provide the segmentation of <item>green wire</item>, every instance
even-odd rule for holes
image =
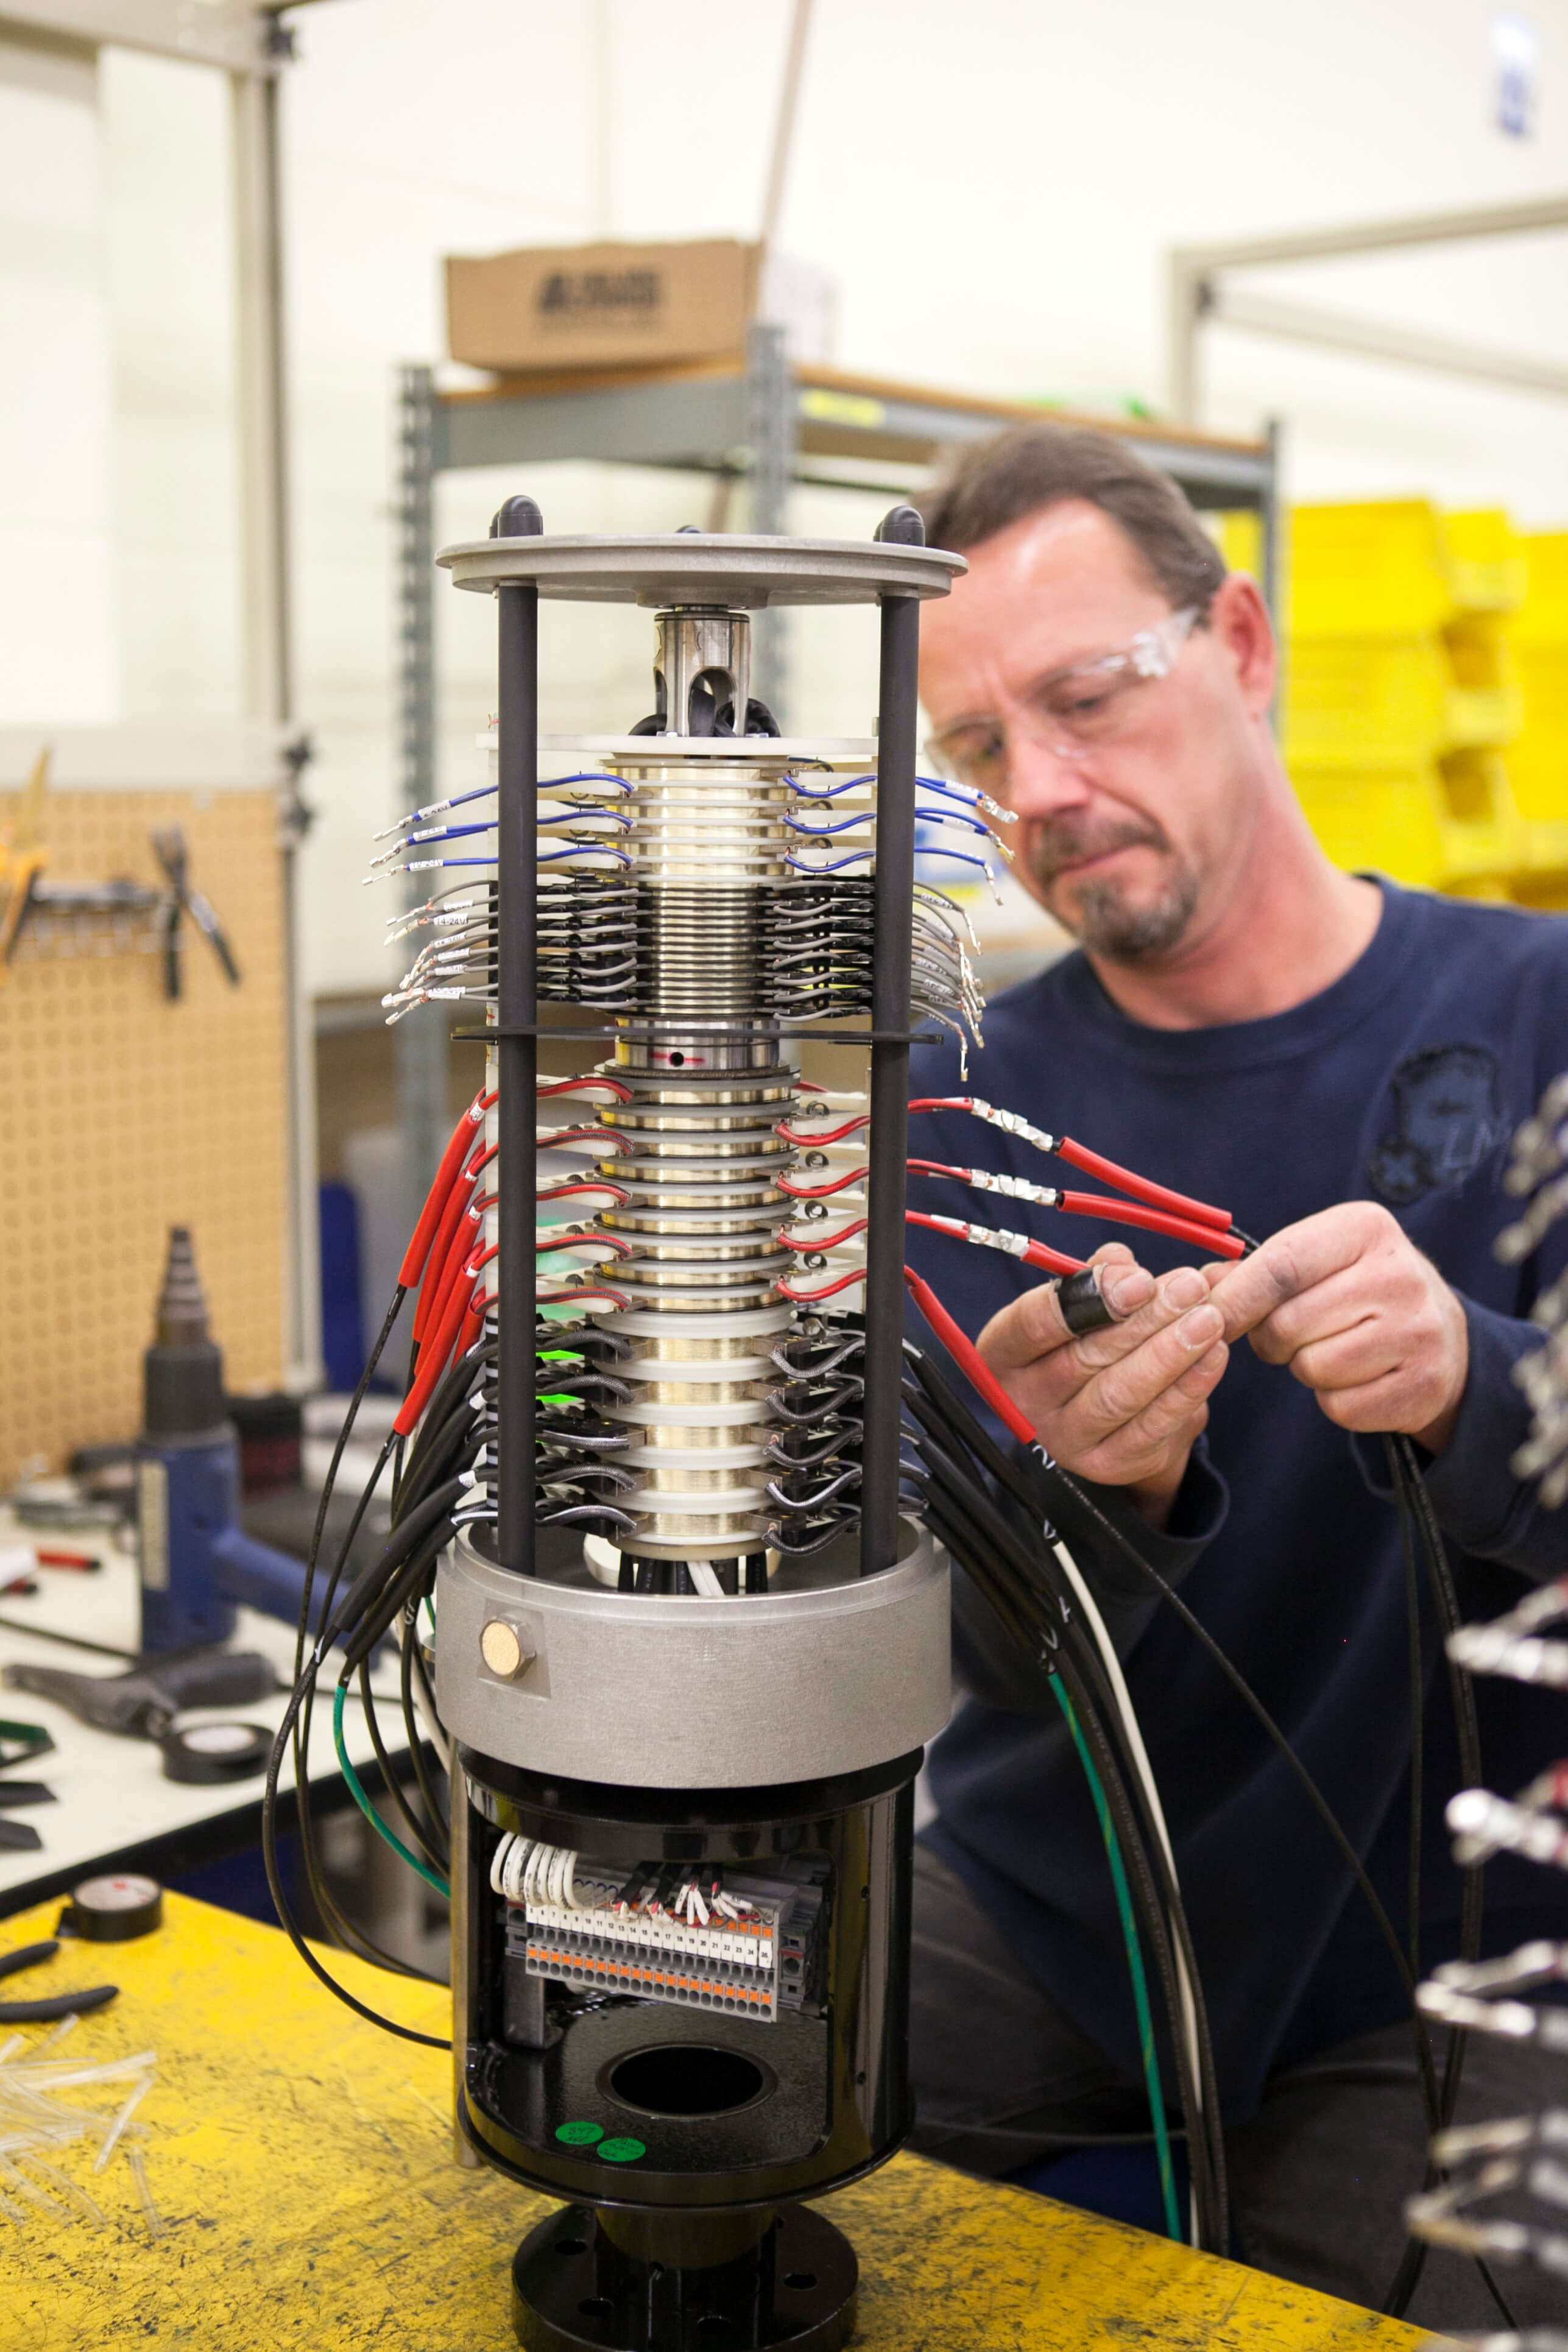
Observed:
[[[343,1716],[347,1685],[341,1683],[336,1687],[333,1706],[333,1738],[338,1759],[352,1796],[372,1827],[430,1886],[449,1902],[449,1885],[426,1866],[401,1840],[375,1811],[363,1789],[346,1750],[343,1729]]]
[[[1168,2232],[1179,2243],[1183,2238],[1145,1969],[1123,1862],[1104,1790],[1078,1721],[1070,1698],[1058,1675],[1053,1674],[1049,1678],[1086,1774],[1107,1853],[1120,1915],[1131,1975]]]

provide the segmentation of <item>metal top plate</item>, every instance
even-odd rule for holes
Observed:
[[[773,605],[875,603],[883,593],[929,599],[944,594],[967,566],[963,557],[945,551],[877,541],[843,541],[694,532],[647,537],[535,537],[461,542],[442,550],[436,557],[458,586],[489,593],[503,583],[536,583],[542,597],[576,601],[630,603],[651,608],[700,604],[750,610]]]

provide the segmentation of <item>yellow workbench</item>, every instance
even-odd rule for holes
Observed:
[[[65,1946],[56,1962],[6,1985],[17,1997],[112,1979],[121,2000],[81,2021],[59,2053],[96,2062],[155,2048],[159,2080],[137,2112],[150,2128],[140,2144],[164,2234],[150,2241],[128,2167],[117,2158],[94,2180],[83,2148],[65,2149],[58,2162],[97,2194],[112,2224],[105,2232],[31,2214],[24,2226],[0,2222],[0,2346],[35,2352],[95,2352],[148,2342],[163,2352],[248,2352],[292,2346],[324,2352],[516,2352],[510,2318],[510,2259],[547,2203],[488,2171],[462,2169],[450,2155],[449,2060],[363,2025],[317,1985],[276,1930],[172,1895],[162,1931],[123,1947]],[[1236,2352],[1408,2352],[1417,2332],[1334,2300],[1015,2189],[999,2189],[911,2157],[904,2157],[826,2203],[855,2244],[861,2266],[859,2352],[1086,2352],[1129,2344]],[[401,2021],[444,2035],[448,2029],[446,1996],[332,1955],[342,1981]],[[8,1948],[50,1932],[57,1906],[7,1921],[0,1945]]]

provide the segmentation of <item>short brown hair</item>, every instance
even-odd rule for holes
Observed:
[[[1146,570],[1176,610],[1195,605],[1205,615],[1227,571],[1223,558],[1177,484],[1111,436],[1091,428],[1045,422],[1014,425],[967,448],[933,488],[919,500],[929,544],[963,552],[1035,512],[1067,500],[1081,499],[1100,508],[1128,537]]]

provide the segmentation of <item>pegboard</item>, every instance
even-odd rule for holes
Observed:
[[[184,994],[165,999],[162,956],[137,951],[17,957],[0,984],[0,1486],[11,1484],[24,1460],[40,1455],[58,1469],[76,1446],[132,1436],[141,1417],[141,1357],[150,1339],[170,1223],[189,1224],[231,1391],[277,1385],[284,1360],[287,1098],[282,877],[276,802],[270,792],[74,791],[48,795],[43,818],[50,878],[89,881],[119,875],[160,883],[148,836],[154,826],[177,821],[186,831],[192,884],[211,900],[241,968],[241,986],[231,987],[188,917],[183,926]],[[0,794],[0,824],[15,815],[16,798]]]

